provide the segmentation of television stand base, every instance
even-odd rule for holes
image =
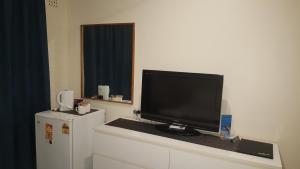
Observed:
[[[202,134],[200,132],[196,130],[191,127],[187,126],[182,126],[174,124],[158,124],[160,125],[155,125],[155,128],[158,130],[172,134],[176,135],[185,136],[198,136]]]

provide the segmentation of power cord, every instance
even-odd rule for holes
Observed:
[[[136,118],[136,120],[141,121],[141,116],[140,118],[141,112],[140,110],[133,110],[133,114],[135,114]]]

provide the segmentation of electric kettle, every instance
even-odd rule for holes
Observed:
[[[65,91],[60,91],[57,95],[57,102],[59,106],[59,110],[62,111],[72,110],[74,105],[74,91],[68,90],[63,90]]]

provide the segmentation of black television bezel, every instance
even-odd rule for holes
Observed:
[[[159,122],[170,124],[176,123],[181,125],[188,126],[193,128],[211,132],[219,132],[220,125],[221,111],[222,100],[223,86],[224,77],[223,75],[215,74],[195,73],[181,72],[172,71],[152,70],[143,70],[142,84],[143,84],[144,79],[144,75],[147,73],[164,75],[172,75],[190,77],[200,78],[213,79],[218,80],[220,86],[217,88],[216,105],[216,112],[218,113],[219,117],[216,121],[218,124],[216,127],[215,123],[211,124],[203,122],[201,122],[193,121],[196,123],[192,124],[187,121],[187,120],[172,118],[162,115],[155,115],[144,112],[143,107],[143,95],[144,85],[142,85],[142,89],[141,96],[141,118],[154,121]]]

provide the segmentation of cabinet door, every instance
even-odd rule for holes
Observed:
[[[189,153],[181,151],[175,150],[171,150],[170,155],[170,169],[182,169],[186,168],[191,169],[260,169],[251,166],[247,166],[247,165],[225,160],[212,157],[205,156],[205,155]]]
[[[136,140],[107,134],[99,133],[95,133],[94,141],[94,153],[106,157],[120,161],[123,161],[130,164],[135,164],[144,168],[151,169],[168,169],[169,165],[169,149],[165,147],[160,146],[151,144]],[[121,169],[123,168],[118,168]]]
[[[93,158],[93,169],[144,169],[144,168],[131,164],[129,164],[125,162],[120,161],[111,159],[100,155],[94,155]]]

